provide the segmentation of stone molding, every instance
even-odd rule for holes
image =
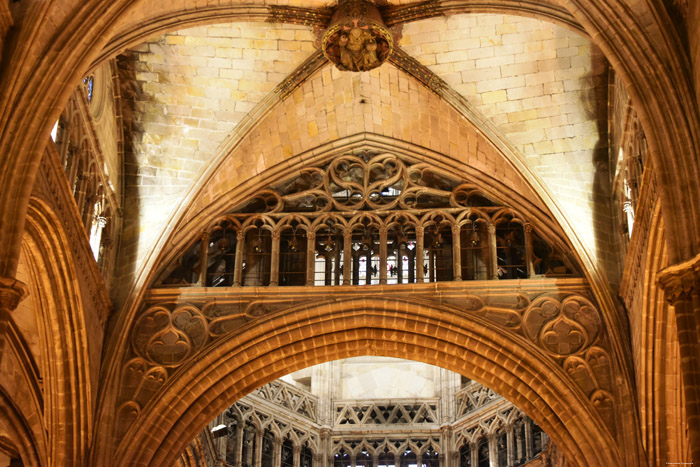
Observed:
[[[29,295],[29,291],[27,285],[17,279],[4,277],[0,277],[0,308],[15,310],[21,301]]]

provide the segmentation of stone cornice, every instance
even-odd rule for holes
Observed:
[[[0,308],[8,309],[11,311],[17,308],[20,302],[30,294],[27,287],[24,283],[13,278],[0,277]]]
[[[667,301],[672,304],[678,301],[689,297],[693,293],[700,292],[700,287],[698,287],[700,280],[700,253],[693,258],[687,261],[670,266],[659,272],[657,276],[657,283],[665,293]]]

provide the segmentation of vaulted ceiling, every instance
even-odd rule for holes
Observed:
[[[288,24],[294,9],[285,10],[287,22],[274,23],[253,21],[216,23],[169,31],[130,48],[118,57],[125,126],[126,205],[120,277],[132,278],[143,268],[162,232],[176,230],[235,187],[300,154],[356,133],[378,134],[414,144],[458,160],[514,187],[523,197],[555,217],[595,262],[615,278],[607,187],[607,106],[608,64],[600,52],[580,30],[563,21],[563,12],[555,22],[504,14],[462,13],[416,20],[393,26],[399,57],[368,73],[340,72],[319,53],[320,25]],[[468,147],[466,131],[483,138],[481,148]],[[398,5],[385,7],[385,17],[402,18]],[[313,21],[328,21],[329,10],[321,9]]]

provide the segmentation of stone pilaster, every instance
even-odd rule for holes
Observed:
[[[694,463],[700,464],[700,254],[691,260],[671,266],[659,272],[657,276],[657,283],[664,291],[666,300],[674,307],[680,354],[680,363],[684,389],[686,414],[691,458]]]

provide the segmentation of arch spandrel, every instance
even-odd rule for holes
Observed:
[[[234,400],[261,385],[288,372],[325,361],[357,355],[380,355],[407,358],[438,365],[463,374],[490,386],[520,407],[549,433],[571,462],[580,462],[584,465],[624,464],[612,441],[616,429],[607,389],[597,387],[591,391],[571,380],[563,354],[552,355],[551,350],[525,336],[523,332],[496,323],[485,310],[502,309],[505,294],[485,292],[481,299],[484,305],[473,310],[436,302],[433,293],[406,301],[404,291],[394,296],[389,293],[380,298],[354,296],[329,302],[323,297],[299,293],[295,298],[299,302],[290,306],[290,293],[278,302],[253,309],[242,307],[240,302],[217,298],[215,314],[209,305],[198,303],[196,295],[180,297],[181,307],[161,295],[159,299],[170,304],[156,309],[170,308],[176,313],[196,310],[222,318],[230,306],[234,317],[246,316],[249,320],[235,331],[206,345],[207,350],[187,357],[165,380],[148,405],[138,406],[133,424],[124,428],[119,458],[132,465],[167,463],[194,437],[199,429]],[[530,291],[535,296],[562,304],[559,313],[566,314],[566,300],[585,301],[585,284],[579,283],[560,284],[554,294]],[[596,337],[595,343],[574,351],[572,355],[586,361],[591,353],[608,355],[604,338]],[[141,361],[147,374],[157,367],[148,356]],[[525,309],[524,316],[539,305],[536,297]],[[120,400],[121,407],[134,407],[134,400]],[[152,430],[152,423],[159,424],[159,430]],[[153,311],[146,309],[142,315],[146,317]]]

